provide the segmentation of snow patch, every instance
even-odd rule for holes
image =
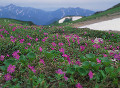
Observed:
[[[116,31],[120,31],[120,18],[115,18],[117,19],[107,20],[109,21],[104,21],[92,24],[80,27],[77,28],[89,28],[95,30],[109,31],[110,30]]]
[[[72,19],[72,21],[74,21],[82,18],[82,16],[74,16],[70,17],[65,17],[59,20],[58,23],[62,23],[66,20],[64,19]]]
[[[72,16],[72,21],[73,21],[83,18],[80,16],[74,16],[73,18]]]
[[[60,19],[58,23],[63,23],[64,22],[66,18],[69,19],[72,17],[63,17],[65,18]]]

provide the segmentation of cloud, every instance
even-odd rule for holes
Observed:
[[[55,9],[63,7],[78,7],[94,10],[99,10],[106,9],[120,2],[120,0],[0,0],[0,6],[3,5],[4,5],[4,6],[12,3],[19,6],[31,7],[45,9]]]

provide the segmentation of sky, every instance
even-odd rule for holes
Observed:
[[[18,5],[16,6],[28,7],[32,7],[48,11],[53,11],[59,8],[63,8],[63,7],[65,8],[72,7],[76,8],[77,7],[83,8],[95,11],[102,11],[107,9],[119,3],[120,3],[120,0],[0,0],[0,6],[5,6],[11,4]]]

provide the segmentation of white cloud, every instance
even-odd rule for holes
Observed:
[[[5,5],[4,6],[12,3],[19,6],[31,7],[45,9],[55,9],[63,7],[78,7],[94,10],[103,10],[108,8],[120,2],[120,0],[0,0],[0,6],[1,6]]]

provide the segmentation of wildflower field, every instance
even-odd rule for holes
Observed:
[[[120,47],[120,34],[118,33],[106,32],[102,31],[98,31],[86,29],[82,29],[74,28],[68,26],[64,27],[62,26],[58,27],[54,26],[51,27],[47,26],[28,26],[17,24],[0,22],[0,88],[120,88],[120,51],[119,53]],[[104,41],[98,40],[97,44],[94,39],[96,38],[102,38],[103,40]]]

